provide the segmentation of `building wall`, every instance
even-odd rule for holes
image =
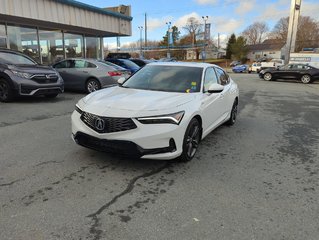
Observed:
[[[264,57],[271,59],[276,58],[280,59],[282,55],[281,52],[281,50],[263,50],[261,51],[249,51],[247,55],[247,58],[251,61],[256,61],[256,60],[261,58]]]
[[[43,0],[0,0],[0,19],[3,18],[8,21],[18,17],[27,21],[24,23],[37,22],[37,25],[46,24],[47,27],[54,27],[57,25],[64,25],[71,29],[73,28],[82,29],[84,34],[86,32],[88,33],[93,31],[101,36],[103,32],[107,36],[119,36],[117,35],[127,36],[131,35],[131,18],[117,13],[104,14],[103,12],[96,11],[92,11],[87,9],[66,4],[63,4],[63,1]]]

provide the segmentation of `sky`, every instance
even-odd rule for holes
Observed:
[[[200,22],[204,23],[202,16],[208,16],[207,22],[211,24],[211,38],[216,39],[219,33],[222,44],[226,42],[228,36],[233,33],[238,35],[248,26],[256,21],[265,21],[271,30],[280,18],[289,16],[289,12],[291,4],[291,0],[78,0],[78,1],[98,7],[109,7],[121,5],[131,5],[132,17],[132,36],[120,38],[121,45],[139,41],[140,37],[139,25],[144,27],[144,22],[145,12],[147,15],[148,29],[147,36],[148,40],[161,40],[166,33],[167,27],[166,23],[169,22],[178,27],[182,35],[187,34],[183,29],[189,17],[196,17]],[[301,15],[309,16],[319,21],[319,0],[301,0]],[[116,47],[116,38],[105,38],[105,43],[110,49]],[[144,38],[144,30],[143,32],[143,40]]]

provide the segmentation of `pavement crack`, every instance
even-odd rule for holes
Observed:
[[[48,164],[53,163],[61,163],[64,161],[44,161],[46,162],[42,162],[40,163],[35,165],[35,166],[39,166]]]
[[[98,229],[101,224],[100,223],[100,218],[98,217],[101,213],[112,205],[117,202],[118,199],[122,197],[131,192],[134,188],[134,184],[140,179],[149,177],[158,173],[170,166],[170,162],[166,162],[164,165],[158,168],[151,171],[135,177],[129,182],[125,190],[113,197],[113,199],[108,202],[101,207],[95,212],[87,216],[88,218],[92,218],[93,222],[93,223],[90,228],[90,233],[94,236],[93,240],[97,240],[101,239],[102,230]]]
[[[13,184],[18,182],[22,180],[20,179],[13,181],[8,183],[0,184],[0,187],[6,186],[10,186],[13,185]]]

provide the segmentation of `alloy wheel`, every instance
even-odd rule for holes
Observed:
[[[272,75],[269,73],[265,73],[264,76],[264,80],[269,81],[272,79]]]
[[[0,84],[0,99],[4,101],[8,98],[9,93],[9,89],[7,83],[3,81],[1,81]]]
[[[311,82],[311,79],[310,75],[303,75],[301,79],[302,82],[306,84]]]
[[[196,122],[196,124],[194,123],[191,128],[189,132],[188,133],[186,141],[186,147],[187,155],[189,158],[193,158],[197,150],[199,144],[200,138],[200,128],[198,124],[198,122]]]
[[[87,90],[90,94],[91,93],[100,89],[100,87],[97,81],[95,80],[89,80],[89,82],[87,84]]]

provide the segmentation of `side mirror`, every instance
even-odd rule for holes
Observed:
[[[117,80],[117,81],[119,85],[122,85],[125,81],[126,80],[125,77],[122,77]]]
[[[223,91],[224,90],[224,86],[216,83],[212,83],[214,84],[211,84],[208,90],[208,93],[219,93]]]

